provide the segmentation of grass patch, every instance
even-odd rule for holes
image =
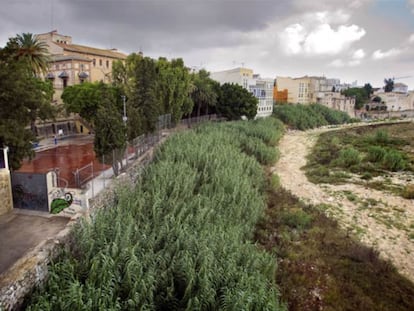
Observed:
[[[314,207],[302,203],[298,199],[282,188],[276,190],[269,187],[268,192],[268,207],[265,218],[258,224],[256,232],[256,239],[267,250],[276,254],[278,259],[278,272],[276,276],[282,296],[291,311],[314,310],[333,310],[337,311],[346,310],[411,310],[414,303],[414,285],[398,273],[390,263],[380,259],[376,251],[357,242],[347,233],[341,230],[336,222],[325,215],[324,211],[329,210],[329,205]],[[364,228],[357,228],[363,235]]]
[[[368,186],[378,190],[387,190],[403,196],[410,196],[410,190],[402,190],[400,186],[386,181],[387,176],[393,172],[404,171],[410,173],[414,173],[414,144],[410,136],[414,131],[414,124],[377,125],[373,125],[361,128],[348,129],[321,134],[316,144],[308,157],[308,162],[305,168],[306,175],[311,182],[318,183],[330,183],[335,184],[349,182],[351,176],[355,175]],[[374,177],[383,176],[384,180],[371,181]]]

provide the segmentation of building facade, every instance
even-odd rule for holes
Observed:
[[[300,104],[304,104],[319,103],[330,108],[346,112],[351,116],[355,116],[355,112],[354,107],[355,103],[355,99],[346,97],[340,94],[340,90],[347,88],[349,86],[341,84],[339,79],[329,79],[325,77],[307,76],[296,78],[278,76],[276,79],[275,88],[275,102],[279,104],[287,103]]]
[[[240,85],[246,89],[248,89],[250,84],[252,84],[253,76],[253,71],[252,69],[244,68],[240,68],[240,67],[234,69],[216,72],[214,72],[210,74],[210,78],[220,83],[221,84],[228,83],[232,83]]]
[[[44,77],[52,82],[54,89],[52,103],[56,105],[61,105],[62,101],[61,96],[65,87],[78,84],[85,82],[94,82],[101,81],[105,83],[111,82],[112,74],[112,66],[115,61],[123,61],[128,56],[113,49],[102,49],[80,45],[73,44],[71,36],[63,35],[54,30],[50,32],[35,35],[38,40],[45,43],[51,56],[48,72]],[[73,133],[90,133],[90,126],[76,116],[68,117],[63,115],[54,120],[46,121],[36,124],[36,135],[46,137],[60,133],[68,134]]]
[[[36,37],[39,41],[45,42],[52,57],[48,73],[45,78],[52,79],[55,89],[61,89],[68,86],[84,82],[85,81],[94,82],[98,81],[107,82],[111,82],[112,66],[114,61],[125,60],[127,55],[119,52],[115,49],[102,49],[80,45],[72,44],[72,36],[62,35],[55,30],[50,32],[42,34],[37,34]]]
[[[269,78],[262,78],[258,75],[253,73],[253,69],[243,68],[236,68],[234,69],[211,73],[209,77],[221,84],[228,83],[238,84],[253,94],[258,100],[258,107],[257,111],[256,118],[266,117],[271,115],[273,112],[273,100],[274,84],[274,80]]]

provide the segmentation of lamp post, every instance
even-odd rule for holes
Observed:
[[[126,124],[128,117],[127,119],[126,110],[126,97],[125,95],[121,95],[121,97],[123,100],[123,117],[122,119],[124,123],[124,124],[126,128]]]
[[[128,120],[126,113],[126,97],[125,95],[121,95],[121,97],[123,100],[123,115],[122,119],[124,123],[125,129],[125,138],[126,142],[125,155],[125,159],[126,167],[128,164],[128,144],[127,139],[128,141],[127,124],[127,118]],[[121,169],[123,165],[123,160],[121,160]]]

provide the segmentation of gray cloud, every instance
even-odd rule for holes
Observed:
[[[363,82],[382,83],[383,77],[395,75],[406,75],[408,68],[414,68],[413,55],[408,47],[399,55],[373,61],[372,56],[375,51],[388,51],[394,48],[401,49],[414,30],[413,23],[399,21],[396,15],[387,15],[388,8],[379,12],[374,10],[383,3],[379,0],[322,0],[316,1],[302,0],[97,0],[2,0],[2,9],[0,13],[0,44],[4,45],[9,37],[22,32],[41,33],[56,29],[63,34],[72,35],[74,43],[106,48],[115,47],[127,53],[142,50],[146,56],[182,57],[188,66],[204,66],[210,71],[226,69],[243,64],[266,76],[273,77],[277,75],[324,75],[348,81],[359,80]],[[282,35],[288,26],[301,24],[306,31],[308,42],[302,41],[297,53],[285,54],[287,42]],[[339,29],[363,29],[366,35],[346,41]],[[358,50],[363,50],[366,56],[355,60],[352,55]],[[304,53],[306,46],[311,46],[314,53]],[[324,40],[323,29],[331,38]],[[403,5],[409,5],[414,0],[408,0]]]

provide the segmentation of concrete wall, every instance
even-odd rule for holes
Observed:
[[[0,169],[0,215],[6,214],[6,213],[10,212],[13,208],[13,202],[12,197],[11,186],[10,173],[8,169],[2,168],[4,169]]]

